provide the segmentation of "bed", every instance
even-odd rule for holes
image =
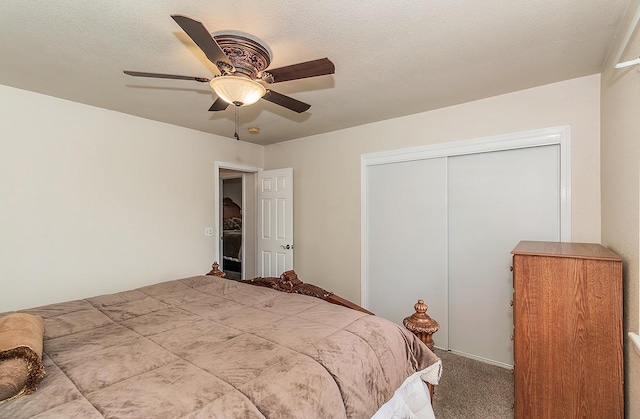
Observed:
[[[403,417],[402,410],[416,396],[407,391],[424,392],[425,380],[437,385],[441,369],[440,361],[418,338],[403,328],[381,318],[340,305],[340,300],[274,289],[268,285],[229,280],[218,276],[204,275],[163,282],[132,290],[19,311],[43,318],[45,327],[42,360],[46,374],[35,392],[0,404],[0,418],[39,418],[50,417],[79,418],[341,418]],[[417,408],[432,416],[431,406],[423,400]]]

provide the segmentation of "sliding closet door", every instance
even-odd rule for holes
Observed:
[[[512,298],[511,249],[521,240],[560,240],[560,213],[559,144],[451,157],[448,161],[449,290],[449,350],[505,364],[513,364],[511,335],[513,326],[512,309],[509,304]]]
[[[440,331],[436,338],[438,347],[446,347],[447,327],[447,269],[446,190],[446,158],[439,158],[371,166],[367,167],[366,233],[367,237],[366,268],[368,281],[367,290],[367,307],[377,315],[401,324],[403,319],[413,313],[413,306],[420,297],[429,307],[428,313],[440,322]]]

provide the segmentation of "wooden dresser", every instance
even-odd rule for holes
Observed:
[[[514,295],[513,302],[514,330],[515,418],[623,418],[624,403],[623,392],[622,259],[610,250],[597,244],[522,241],[513,251],[513,279]]]

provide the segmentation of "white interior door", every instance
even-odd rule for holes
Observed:
[[[560,241],[560,207],[559,144],[536,147],[451,157],[448,162],[449,290],[449,350],[504,365],[513,365],[513,347],[510,338],[513,332],[513,312],[509,302],[512,298],[511,251],[520,240]]]
[[[262,277],[279,277],[284,271],[293,269],[293,168],[280,169],[263,171],[258,173],[258,194],[257,198],[258,210],[257,265],[258,275]]]
[[[446,158],[438,158],[370,166],[367,172],[367,265],[368,287],[366,299],[368,308],[377,315],[401,324],[403,319],[412,313],[411,309],[419,298],[427,302],[429,315],[438,320],[441,328],[436,337],[438,347],[447,347],[447,270],[446,175]]]

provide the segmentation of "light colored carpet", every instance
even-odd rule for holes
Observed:
[[[433,404],[435,414],[437,419],[453,419],[458,418],[473,419],[492,419],[513,418],[513,377],[510,370],[453,354],[449,352],[436,349],[436,354],[442,359],[443,367],[442,377],[438,386],[436,386]]]

